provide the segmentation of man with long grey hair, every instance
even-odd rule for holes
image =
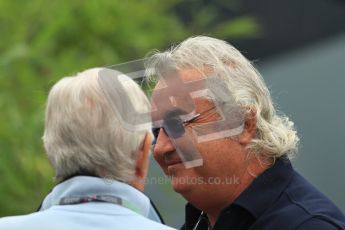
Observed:
[[[337,207],[292,168],[290,161],[297,151],[299,139],[293,123],[288,117],[276,112],[269,91],[261,76],[249,61],[236,49],[224,41],[204,36],[200,36],[188,39],[167,51],[153,54],[147,62],[147,74],[159,80],[152,94],[152,115],[155,136],[154,157],[166,174],[172,177],[171,183],[174,190],[182,195],[189,202],[186,206],[186,217],[183,229],[334,229],[345,229],[345,217]]]
[[[142,193],[148,168],[148,159],[152,136],[150,120],[146,119],[144,123],[137,119],[139,112],[134,114],[132,110],[128,110],[129,104],[137,111],[150,113],[150,103],[145,95],[134,81],[125,75],[112,69],[102,68],[93,68],[80,73],[75,76],[63,78],[53,86],[49,94],[46,108],[45,125],[43,140],[46,153],[55,171],[58,184],[44,200],[38,212],[29,215],[1,218],[0,223],[0,229],[48,229],[52,230],[73,229],[172,229],[161,224],[160,218],[148,198]],[[136,118],[126,123],[125,117]]]

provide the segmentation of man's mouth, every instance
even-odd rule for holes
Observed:
[[[176,152],[172,154],[167,154],[164,159],[165,161],[165,163],[167,167],[170,166],[182,163],[182,161],[179,156],[178,156]]]

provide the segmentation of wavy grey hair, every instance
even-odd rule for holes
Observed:
[[[247,147],[251,153],[262,154],[274,159],[285,155],[291,158],[297,151],[297,147],[299,140],[294,125],[287,116],[277,113],[273,105],[269,91],[261,75],[253,66],[236,48],[224,41],[215,38],[204,36],[198,36],[187,39],[178,45],[165,52],[156,52],[151,55],[146,64],[148,71],[148,75],[155,74],[155,68],[168,60],[178,69],[193,69],[197,70],[207,78],[207,87],[215,96],[217,105],[223,105],[221,109],[225,115],[229,105],[227,96],[233,98],[238,106],[243,109],[245,118],[249,116],[254,112],[257,119],[257,126],[256,135]]]
[[[56,178],[58,181],[77,173],[82,173],[86,172],[92,174],[109,177],[123,181],[128,182],[134,179],[135,173],[136,155],[144,139],[146,132],[152,135],[151,128],[134,132],[124,128],[116,114],[112,109],[99,83],[99,74],[102,68],[93,68],[80,73],[72,77],[66,77],[62,79],[53,86],[49,94],[47,102],[45,118],[45,127],[43,139],[47,155],[56,172]],[[126,95],[120,95],[122,98],[130,96],[133,106],[140,111],[150,112],[150,104],[146,96],[135,82],[128,78],[123,86],[125,90]],[[131,116],[130,111],[124,111],[120,116]],[[118,85],[114,85],[114,90],[120,89]],[[126,109],[126,105],[115,105]]]

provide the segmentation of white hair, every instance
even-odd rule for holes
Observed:
[[[222,106],[221,110],[225,115],[228,107],[234,107],[228,103],[228,98],[233,98],[236,104],[245,112],[244,116],[247,117],[254,112],[256,113],[257,123],[256,135],[247,147],[251,153],[262,154],[274,159],[285,155],[291,158],[297,151],[297,147],[299,140],[294,125],[287,116],[277,113],[273,105],[269,91],[261,75],[253,66],[236,48],[224,41],[206,36],[200,36],[187,39],[177,46],[167,51],[161,53],[157,52],[152,55],[147,61],[148,75],[156,74],[154,70],[168,60],[178,69],[193,69],[197,70],[202,74],[207,77],[207,88],[214,94],[217,104]]]
[[[45,118],[45,129],[43,139],[46,152],[50,161],[56,172],[56,179],[61,180],[76,174],[85,172],[99,176],[104,176],[123,181],[128,182],[134,179],[137,153],[141,147],[146,133],[152,134],[151,127],[146,130],[142,130],[134,132],[124,128],[117,114],[112,109],[99,82],[99,72],[105,68],[93,68],[80,73],[73,77],[66,77],[62,79],[54,85],[49,94],[47,102]],[[127,79],[125,84],[122,84],[125,90],[120,90],[120,85],[114,85],[113,89],[124,93],[120,94],[121,98],[130,97],[132,104],[137,110],[149,112],[151,108],[148,99],[137,84],[131,79]],[[122,117],[131,116],[130,111],[123,110]],[[126,107],[126,105],[118,104],[119,107]]]

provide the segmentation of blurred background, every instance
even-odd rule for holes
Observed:
[[[88,68],[99,66],[107,66],[141,58],[154,49],[163,50],[193,35],[204,34],[227,40],[252,60],[262,74],[271,90],[276,105],[295,122],[301,138],[300,152],[293,163],[297,170],[334,201],[345,212],[345,183],[342,170],[345,160],[344,144],[345,140],[345,2],[341,0],[292,0],[288,1],[266,0],[205,0],[201,1],[191,0],[101,1],[63,0],[59,1],[35,0],[28,1],[14,0],[1,0],[0,6],[0,216],[24,214],[35,211],[44,197],[54,185],[53,172],[44,154],[41,138],[43,130],[45,100],[51,86],[61,77],[71,75]],[[149,183],[145,192],[154,200],[169,225],[179,227],[183,222],[184,200],[172,191],[169,183]],[[163,176],[156,163],[152,159],[149,179]]]

